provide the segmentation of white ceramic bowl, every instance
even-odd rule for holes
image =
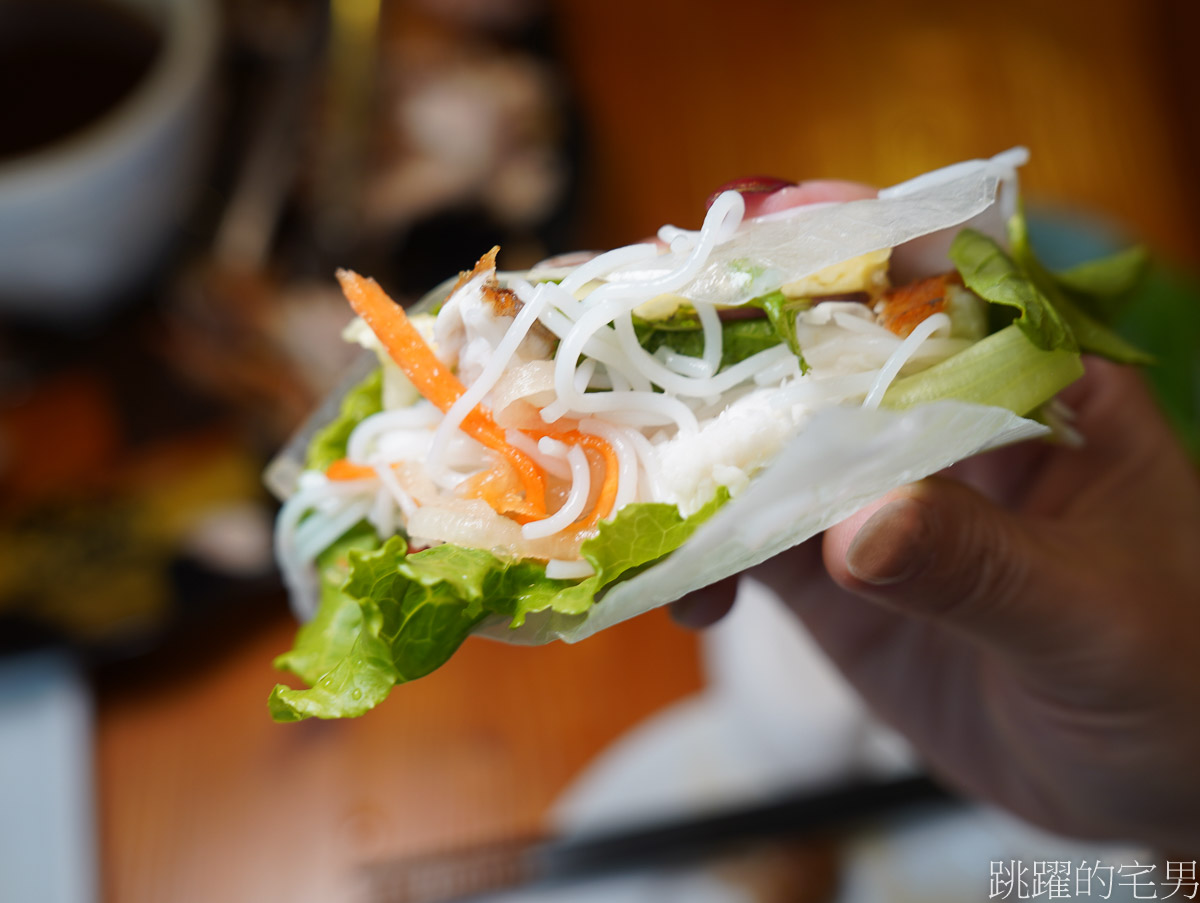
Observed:
[[[138,8],[161,28],[162,46],[148,74],[131,93],[96,122],[68,138],[27,155],[0,163],[0,311],[62,322],[92,318],[137,285],[160,260],[186,214],[206,150],[211,109],[210,83],[218,40],[218,20],[213,0],[118,0],[124,5]]]

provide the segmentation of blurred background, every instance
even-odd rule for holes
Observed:
[[[331,277],[339,265],[375,275],[398,299],[413,300],[499,243],[503,269],[522,268],[559,251],[631,243],[667,222],[694,228],[714,187],[742,175],[852,179],[886,186],[942,165],[1026,144],[1033,158],[1021,174],[1037,243],[1050,264],[1066,265],[1134,242],[1149,246],[1156,260],[1121,329],[1159,356],[1149,375],[1183,441],[1200,453],[1200,83],[1190,46],[1200,19],[1188,0],[974,4],[677,0],[0,0],[0,712],[0,900],[358,900],[364,863],[580,825],[703,808],[907,763],[902,747],[873,729],[836,678],[794,664],[811,653],[797,634],[773,645],[778,670],[744,676],[745,651],[790,628],[765,611],[700,639],[655,612],[574,647],[512,648],[479,641],[357,723],[273,725],[266,712],[273,656],[289,648],[294,628],[270,555],[273,504],[259,482],[263,465],[335,383],[352,356],[338,336],[349,315]],[[959,852],[945,827],[910,831],[872,860],[855,841],[822,837],[667,885],[610,888],[595,899],[848,900],[869,874],[890,891],[862,899],[984,899],[990,859],[1072,850],[997,817],[981,815]],[[734,708],[759,720],[736,728],[748,747],[732,746],[711,699],[771,693],[781,674],[803,682],[809,699]]]

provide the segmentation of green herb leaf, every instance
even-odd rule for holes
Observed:
[[[652,333],[661,332],[692,331],[703,329],[698,315],[690,305],[681,305],[667,317],[654,320],[648,320],[635,315],[631,317],[637,337],[644,348],[646,342],[642,336],[649,337]]]
[[[809,368],[799,345],[796,326],[797,314],[811,306],[811,300],[804,298],[790,298],[784,295],[782,291],[778,290],[747,302],[764,310],[775,332],[799,360],[801,373],[807,373]]]
[[[693,357],[702,357],[704,349],[703,331],[697,318],[689,321],[688,315],[677,313],[669,320],[648,322],[634,319],[635,332],[642,347],[652,354],[661,347],[666,346],[677,353]],[[720,368],[724,369],[778,344],[783,340],[770,320],[766,318],[726,320],[722,324],[722,355]]]
[[[1055,273],[1054,278],[1062,288],[1074,295],[1089,299],[1095,304],[1097,309],[1091,311],[1106,322],[1120,314],[1129,300],[1133,291],[1145,276],[1149,261],[1149,255],[1144,247],[1133,247],[1106,257],[1083,263],[1069,269]]]
[[[949,255],[969,289],[986,301],[1016,309],[1019,313],[1015,323],[1035,346],[1043,350],[1077,350],[1076,341],[1067,323],[1034,282],[1000,247],[993,239],[973,229],[963,229],[951,244]]]
[[[1122,334],[1144,347],[1153,349],[1156,360],[1147,370],[1146,374],[1177,433],[1184,441],[1196,463],[1200,464],[1200,279],[1155,263],[1135,290],[1135,300],[1123,313],[1118,323]]]
[[[1075,335],[1081,350],[1102,356],[1120,363],[1139,365],[1151,364],[1155,362],[1154,356],[1142,350],[1128,341],[1112,329],[1087,313],[1079,307],[1066,295],[1055,298],[1055,304]]]
[[[1092,315],[1065,291],[1056,277],[1038,259],[1030,244],[1026,222],[1022,212],[1018,212],[1009,221],[1009,235],[1014,258],[1031,281],[1052,304],[1068,325],[1080,350],[1100,355],[1121,363],[1138,364],[1153,363],[1153,357],[1140,350]],[[1120,288],[1120,281],[1128,281],[1134,277],[1127,271],[1130,264],[1127,260],[1118,273],[1113,266],[1107,268],[1118,281],[1112,288]],[[1091,278],[1095,279],[1098,271],[1093,271]]]

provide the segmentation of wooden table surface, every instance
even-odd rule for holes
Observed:
[[[200,650],[162,671],[148,665],[102,684],[99,701],[97,758],[103,878],[108,901],[329,901],[346,899],[354,881],[353,867],[372,858],[536,831],[550,803],[596,752],[645,717],[701,685],[694,638],[658,612],[572,647],[561,644],[527,650],[478,639],[467,642],[451,666],[395,692],[385,705],[358,721],[275,725],[266,714],[266,697],[279,676],[271,667],[271,658],[289,646],[295,626],[280,604],[278,614],[251,620],[250,629],[214,655]]]
[[[559,41],[587,129],[583,238],[597,246],[637,239],[665,221],[694,225],[704,196],[727,178],[760,171],[798,177],[843,177],[888,184],[947,163],[1025,143],[1034,153],[1023,184],[1035,201],[1101,211],[1179,262],[1200,263],[1200,144],[1197,127],[1200,99],[1190,41],[1196,18],[1189,2],[1011,0],[1005,4],[925,3],[916,11],[885,0],[820,4],[743,0],[735,6],[718,0],[582,0],[559,6]],[[115,903],[236,900],[345,900],[355,864],[370,856],[415,852],[451,843],[509,835],[536,828],[556,796],[597,752],[637,722],[701,685],[696,641],[657,612],[577,645],[524,649],[473,640],[442,672],[396,691],[386,705],[357,722],[274,725],[264,703],[275,680],[270,659],[289,645],[294,627],[279,602],[270,615],[230,624],[218,645],[99,687],[96,756],[104,898]]]

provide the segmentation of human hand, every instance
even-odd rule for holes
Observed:
[[[891,493],[823,535],[754,569],[753,575],[775,589],[876,712],[907,736],[931,767],[972,796],[996,803],[1051,829],[1079,836],[1136,839],[1178,849],[1200,845],[1200,480],[1156,408],[1136,370],[1088,359],[1086,376],[1064,394],[1086,443],[1079,448],[1040,442],[1005,448],[963,462],[944,474]],[[732,605],[734,579],[676,603],[677,618],[692,623],[711,622]]]

